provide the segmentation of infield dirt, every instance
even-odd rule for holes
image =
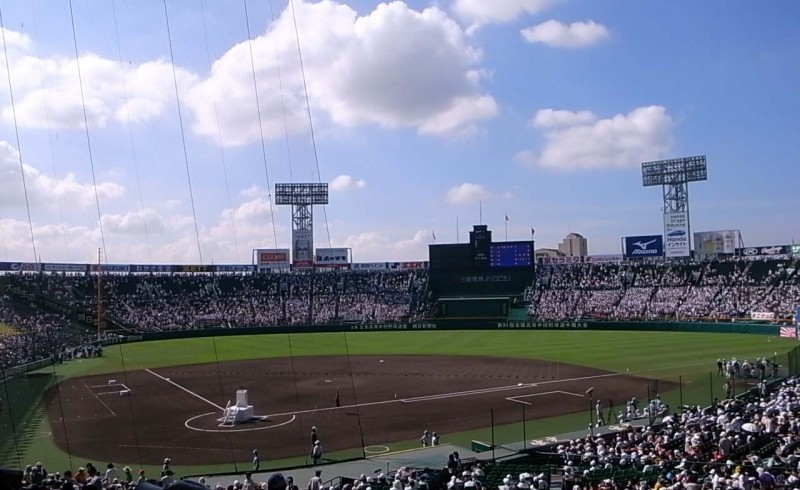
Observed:
[[[400,355],[283,358],[172,367],[69,379],[48,394],[48,413],[55,441],[62,450],[98,461],[160,463],[169,456],[175,464],[196,465],[250,461],[252,450],[258,448],[263,461],[311,454],[310,429],[316,425],[325,452],[419,438],[424,430],[437,431],[447,443],[447,434],[490,426],[492,411],[495,424],[521,422],[523,405],[528,420],[582,411],[589,413],[590,401],[584,394],[591,387],[606,409],[612,400],[619,409],[629,397],[645,398],[650,393],[672,389],[668,383],[573,365],[537,360],[494,357]],[[219,427],[219,420],[228,401],[234,402],[237,388],[246,388],[259,421],[230,427]]]

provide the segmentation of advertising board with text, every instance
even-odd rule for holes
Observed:
[[[660,235],[647,235],[645,236],[636,236],[624,237],[624,254],[626,258],[641,258],[660,257],[664,255],[663,242],[663,237]]]
[[[313,266],[313,230],[292,230],[292,263],[294,267],[304,268]]]
[[[676,213],[664,213],[664,233],[665,257],[688,257],[691,253],[689,231],[688,212],[678,212]]]
[[[350,263],[349,256],[349,248],[317,248],[315,255],[315,261],[318,266],[342,266]]]
[[[277,269],[288,268],[290,264],[290,253],[289,249],[256,249],[256,263],[258,267],[263,269],[267,268],[272,269]]]

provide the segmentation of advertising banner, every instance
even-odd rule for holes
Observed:
[[[736,253],[744,257],[758,257],[781,256],[787,255],[791,251],[791,246],[782,246],[749,247],[738,249]]]
[[[207,265],[179,265],[175,267],[175,271],[182,273],[208,273],[213,272],[215,266]]]
[[[321,266],[340,266],[350,264],[349,255],[349,248],[317,248],[315,256],[315,262]]]
[[[253,266],[249,265],[214,265],[214,271],[222,273],[223,272],[229,273],[234,272],[253,272]]]
[[[575,256],[559,256],[557,257],[545,257],[542,259],[542,263],[547,264],[577,264],[581,263],[581,257]]]
[[[775,318],[775,313],[771,312],[751,312],[750,315],[752,320],[774,320]]]
[[[660,235],[649,235],[645,236],[638,236],[624,237],[625,258],[660,257],[664,255],[663,242],[663,237]]]
[[[691,255],[688,214],[687,212],[679,212],[677,213],[664,213],[664,225],[665,257],[687,257]]]
[[[387,270],[387,262],[376,262],[374,263],[355,263],[351,265],[351,270],[361,270],[365,271],[374,270]]]
[[[292,263],[294,267],[313,267],[313,234],[312,230],[292,230]]]
[[[170,273],[174,272],[174,265],[152,264],[137,264],[135,265],[131,265],[130,268],[131,272],[138,273]]]
[[[606,255],[596,255],[584,257],[584,263],[594,263],[598,264],[605,263],[618,263],[623,260],[623,256],[620,254],[608,254]]]
[[[42,269],[45,272],[88,272],[88,264],[71,264],[49,263],[44,263]]]
[[[404,262],[402,263],[401,264],[401,269],[424,269],[428,268],[428,263],[426,262]]]
[[[719,255],[730,255],[735,254],[739,241],[739,230],[721,230],[719,231],[714,231],[698,232],[694,233],[694,248],[696,256],[701,257]]]
[[[90,264],[90,271],[94,273],[100,271],[110,273],[128,273],[130,270],[130,265],[114,264]]]
[[[27,272],[38,272],[40,269],[40,263],[29,263],[7,262],[0,262],[0,271]]]
[[[259,268],[282,269],[289,268],[290,262],[290,249],[256,249],[256,263]]]
[[[800,256],[800,245],[791,245],[790,249],[790,253],[794,256]]]

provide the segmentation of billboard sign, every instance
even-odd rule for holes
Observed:
[[[663,238],[661,235],[648,235],[646,236],[638,236],[624,237],[625,258],[631,258],[660,257],[664,255]]]
[[[691,253],[688,214],[687,212],[678,212],[676,213],[664,213],[664,225],[665,257],[688,257]]]
[[[340,266],[350,264],[349,253],[349,248],[317,248],[315,256],[315,261],[318,266]]]
[[[352,264],[351,269],[354,270],[360,270],[364,271],[375,270],[385,270],[388,268],[386,262],[375,262],[373,263],[356,263]]]
[[[256,249],[256,263],[259,268],[280,269],[289,267],[290,263],[290,249]]]
[[[29,263],[7,262],[0,262],[0,271],[27,272],[38,272],[40,263]]]
[[[130,265],[114,264],[91,264],[90,271],[94,273],[100,271],[108,273],[128,273],[130,270]]]
[[[224,272],[228,273],[233,272],[252,272],[254,266],[248,265],[215,265],[214,268],[215,272]]]
[[[792,244],[790,250],[792,255],[795,256],[800,256],[800,245],[796,245]]]
[[[152,264],[135,264],[130,266],[131,272],[140,273],[170,273],[174,272],[174,265]]]
[[[584,263],[594,263],[598,264],[607,263],[618,263],[623,260],[623,256],[620,254],[609,254],[605,255],[598,255],[588,256],[584,257]]]
[[[775,256],[783,256],[788,255],[791,249],[791,246],[782,246],[749,247],[736,250],[738,254],[745,257],[753,257],[760,256],[764,257]]]
[[[292,230],[292,263],[294,267],[313,267],[313,230]]]
[[[731,255],[736,253],[736,249],[739,242],[739,230],[721,230],[717,231],[698,232],[694,233],[694,239],[695,253],[698,257],[718,255]]]
[[[88,271],[88,264],[73,264],[51,263],[44,263],[42,270],[46,272],[71,272],[84,273]]]

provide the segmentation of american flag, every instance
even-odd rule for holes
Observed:
[[[796,327],[780,327],[780,337],[795,338],[797,338],[797,332]]]

